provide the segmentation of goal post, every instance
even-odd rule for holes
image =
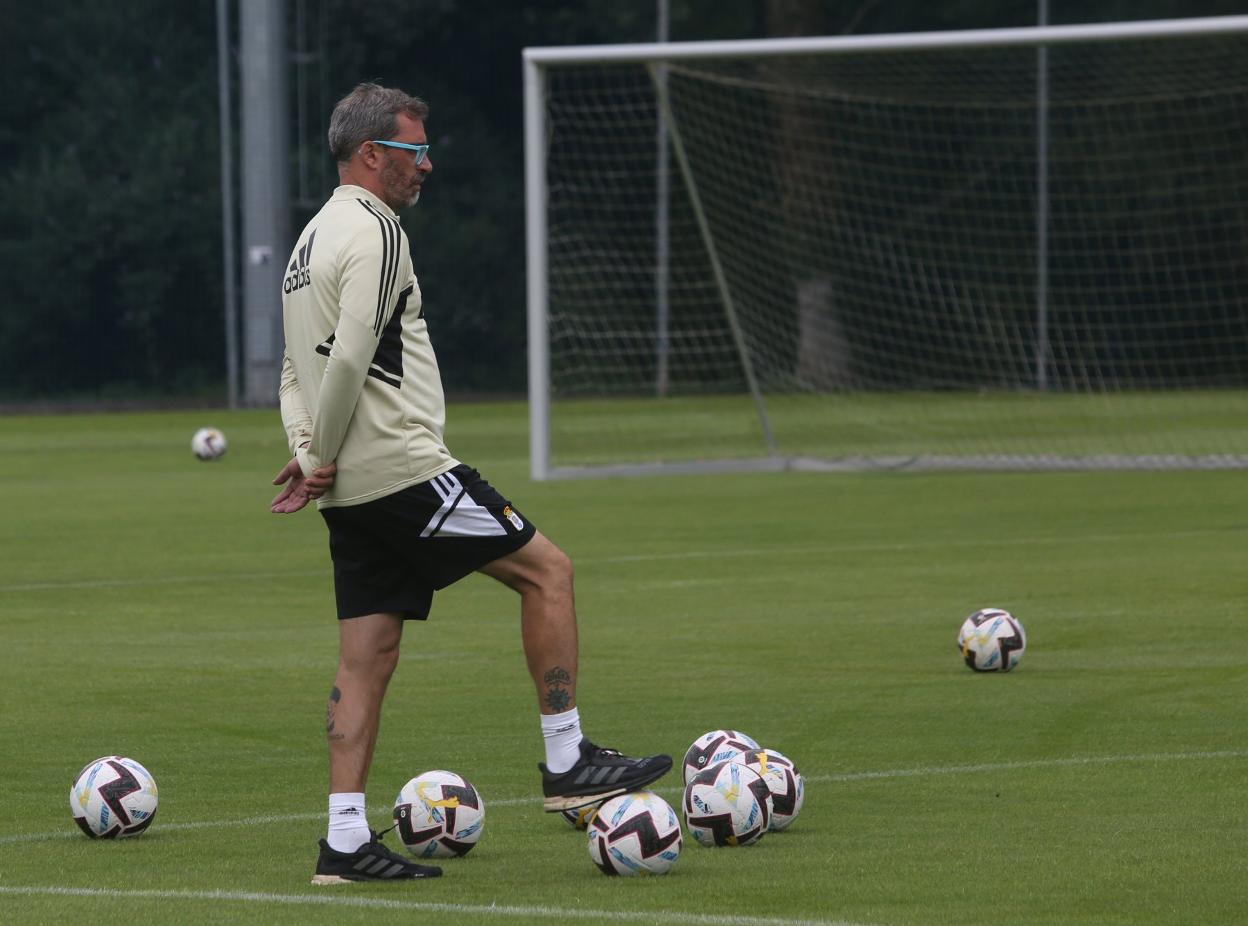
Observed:
[[[525,49],[524,58],[531,471],[534,478],[754,469],[1243,467],[1248,461],[1248,152],[1248,16],[895,35]],[[1042,94],[1036,66],[1040,48],[1048,50]]]

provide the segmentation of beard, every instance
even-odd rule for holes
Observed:
[[[414,179],[408,179],[393,163],[388,161],[381,171],[381,179],[386,203],[395,211],[415,205],[420,196],[420,188],[412,188],[422,180],[418,173]]]

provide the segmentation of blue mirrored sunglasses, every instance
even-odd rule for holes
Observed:
[[[411,144],[394,141],[382,140],[375,139],[370,141],[374,144],[413,151],[414,153],[415,164],[419,165],[423,162],[430,147],[428,144]]]

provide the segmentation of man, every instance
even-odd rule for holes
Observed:
[[[397,663],[404,621],[427,619],[433,592],[477,570],[520,593],[523,648],[538,695],[547,762],[539,763],[547,812],[571,809],[650,784],[670,769],[670,756],[632,759],[584,739],[576,706],[577,636],[569,558],[472,469],[453,458],[443,442],[444,398],[407,242],[395,212],[414,205],[433,168],[425,128],[427,104],[398,90],[362,83],[336,105],[327,134],[342,184],[298,237],[282,287],[286,349],[280,386],[281,412],[293,456],[273,482],[284,487],[270,505],[274,513],[294,513],[315,498],[329,529],[340,634],[340,661],[326,711],[330,766],[329,829],[321,843],[313,884],[433,877],[442,872],[390,852],[365,823],[365,792],[385,690]]]

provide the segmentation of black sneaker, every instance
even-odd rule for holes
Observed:
[[[622,794],[644,788],[667,773],[672,765],[672,758],[666,754],[640,758],[630,758],[615,750],[597,747],[587,739],[582,739],[579,745],[581,756],[577,763],[565,773],[552,774],[542,762],[538,766],[542,773],[545,812],[572,810]]]
[[[382,844],[380,835],[373,831],[371,840],[354,853],[343,853],[332,849],[324,839],[319,840],[320,852],[311,884],[318,885],[345,883],[355,881],[411,880],[423,878],[441,877],[442,868],[416,864],[393,852]]]

